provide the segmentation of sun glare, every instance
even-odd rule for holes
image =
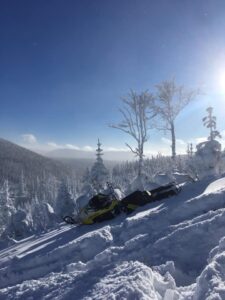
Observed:
[[[225,71],[221,72],[220,71],[219,78],[219,83],[220,93],[221,91],[224,95],[225,93]]]

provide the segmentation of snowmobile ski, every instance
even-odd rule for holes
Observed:
[[[70,216],[65,216],[64,218],[63,216],[63,220],[65,223],[75,225],[73,224],[78,224],[75,219]]]

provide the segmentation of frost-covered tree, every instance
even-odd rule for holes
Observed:
[[[21,173],[19,185],[19,194],[24,195],[26,195],[27,191],[26,187],[25,178],[23,170],[22,169]]]
[[[23,209],[19,209],[13,213],[10,219],[10,221],[3,234],[2,237],[5,238],[9,237],[15,239],[20,239],[30,235],[31,234],[32,234],[32,221],[29,217],[26,211],[22,210]]]
[[[72,195],[66,182],[64,181],[62,182],[61,183],[58,192],[58,193],[55,205],[55,212],[59,218],[60,216],[61,218],[65,216],[70,215],[74,212],[75,207],[75,203]]]
[[[48,203],[39,202],[36,196],[32,200],[31,214],[32,216],[33,226],[33,230],[36,232],[44,230],[57,224],[57,217],[51,205]]]
[[[90,168],[86,168],[86,170],[85,170],[83,175],[81,179],[82,185],[82,192],[85,192],[87,185],[88,187],[91,183],[91,173],[89,169]]]
[[[10,219],[15,210],[13,203],[14,200],[13,199],[12,193],[11,193],[9,184],[8,180],[5,180],[2,187],[0,191],[0,227],[5,227],[10,221]]]
[[[19,185],[18,183],[18,188],[17,192],[15,196],[15,204],[16,208],[20,208],[24,209],[25,207],[28,208],[31,204],[31,198],[27,190],[24,174],[23,170],[21,173],[20,180]]]
[[[196,148],[197,149],[196,154],[197,161],[194,163],[198,166],[200,177],[217,174],[220,172],[221,160],[221,145],[218,141],[214,140],[210,141],[203,142],[197,145]]]
[[[171,136],[171,140],[172,158],[175,159],[176,155],[176,148],[175,125],[175,121],[180,112],[193,100],[194,100],[199,93],[199,90],[187,90],[182,86],[178,86],[173,78],[173,80],[164,81],[156,86],[157,92],[155,99],[155,110],[161,122],[158,128],[170,132]]]
[[[139,163],[138,172],[139,177],[142,173],[143,167],[144,149],[144,145],[147,141],[149,137],[148,135],[148,131],[150,128],[150,120],[156,115],[152,110],[152,105],[154,100],[153,95],[147,92],[142,92],[140,95],[133,91],[131,91],[126,98],[122,99],[124,107],[120,111],[123,117],[123,119],[120,123],[116,124],[111,124],[110,127],[118,129],[126,133],[132,137],[135,141],[137,145],[136,148],[131,147],[130,145],[126,143],[128,147],[138,158]]]
[[[96,152],[96,160],[94,164],[91,169],[90,174],[90,178],[91,182],[94,187],[98,192],[103,189],[104,189],[106,184],[109,179],[109,172],[105,166],[103,162],[102,155],[103,157],[103,149],[101,148],[101,144],[99,140],[98,138],[98,140]]]
[[[192,158],[193,156],[193,144],[191,143],[189,144],[188,142],[187,147],[187,154],[189,158]]]
[[[196,152],[196,165],[198,166],[200,177],[202,177],[210,175],[219,174],[221,171],[221,167],[222,163],[221,159],[222,155],[221,150],[221,145],[216,139],[216,137],[221,137],[219,132],[216,129],[216,117],[212,115],[213,108],[208,106],[207,110],[208,114],[207,116],[203,118],[203,125],[210,129],[210,134],[207,141],[200,143],[196,146],[197,151]]]
[[[207,116],[202,119],[203,123],[204,126],[210,129],[210,134],[208,138],[209,141],[213,141],[217,137],[221,138],[221,136],[218,130],[216,130],[216,117],[212,115],[213,109],[212,107],[208,107],[206,110],[208,114]]]

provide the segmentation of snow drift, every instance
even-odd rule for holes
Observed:
[[[181,194],[162,201],[152,203],[139,209],[130,216],[122,215],[115,219],[104,223],[87,226],[70,226],[62,224],[59,228],[39,236],[33,236],[15,243],[11,247],[0,251],[0,299],[158,299],[162,300],[193,299],[225,299],[225,288],[224,284],[225,262],[225,177],[216,180],[211,177],[197,182],[184,185]]]

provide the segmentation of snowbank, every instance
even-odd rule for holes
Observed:
[[[129,216],[121,215],[110,221],[90,226],[73,226],[63,225],[57,230],[38,236],[34,236],[18,242],[5,250],[0,251],[0,299],[95,299],[145,299],[176,300],[193,299],[197,300],[208,299],[225,299],[224,291],[225,257],[225,181],[222,177],[220,180],[213,180],[205,179],[198,182],[183,186],[182,191],[179,195],[141,207]]]
[[[219,179],[215,181],[214,181],[210,184],[209,185],[205,190],[204,193],[206,194],[215,193],[220,191],[224,189],[225,189],[225,177]]]
[[[112,299],[159,299],[157,300],[169,299],[169,294],[171,299],[178,299],[178,294],[175,290],[176,285],[172,277],[168,274],[164,277],[150,268],[143,264],[137,261],[132,261],[128,262],[124,261],[121,265],[117,265],[106,274],[97,284],[93,286],[91,293],[87,296],[82,299],[86,300],[91,299],[95,300]]]
[[[218,246],[211,251],[210,256],[209,263],[198,278],[194,295],[193,300],[199,300],[203,299],[208,300],[214,299],[221,300],[225,299],[225,237],[223,237],[220,242]]]

